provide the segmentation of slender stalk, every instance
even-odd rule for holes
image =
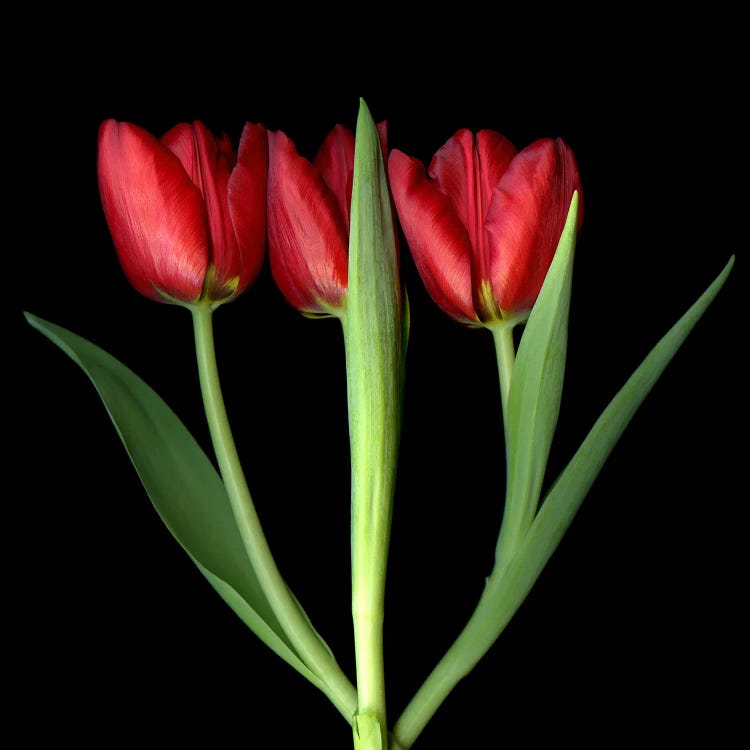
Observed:
[[[232,435],[221,390],[215,354],[211,306],[207,303],[194,305],[192,309],[198,368],[206,415],[218,463],[242,540],[250,562],[272,609],[301,659],[322,683],[321,688],[350,724],[357,707],[357,698],[355,689],[322,643],[292,595],[276,565],[264,534],[251,497]]]
[[[499,636],[505,623],[499,623],[494,610],[497,600],[487,594],[491,590],[496,591],[503,572],[496,569],[488,580],[483,594],[474,612],[464,628],[409,704],[395,725],[391,743],[391,750],[408,750],[442,703],[458,682],[470,672]],[[496,322],[489,327],[493,335],[496,351],[506,448],[507,454],[508,438],[508,406],[511,380],[515,362],[515,347],[513,337],[513,327],[523,319],[518,318]]]
[[[514,321],[501,321],[489,327],[494,337],[500,386],[501,398],[504,424],[507,418],[511,378],[515,362],[515,349],[513,335]]]
[[[488,609],[489,599],[483,595],[475,611],[461,633],[420,688],[402,714],[393,728],[391,750],[408,750],[413,744],[445,699],[457,684],[470,672],[499,636],[496,620]]]
[[[413,698],[395,725],[390,750],[408,750],[445,699],[462,678],[468,675],[499,637],[525,598],[542,568],[530,572],[528,565],[521,563],[500,567],[496,565],[492,573],[487,579],[483,593],[474,612],[461,633]]]
[[[493,335],[496,353],[502,408],[506,458],[506,479],[510,482],[511,468],[511,447],[509,423],[509,400],[511,379],[515,363],[515,348],[513,336],[513,329],[519,320],[510,319],[497,322],[489,326]],[[521,509],[512,507],[509,485],[506,494],[504,513],[498,540],[496,556],[496,565],[502,567],[509,559],[518,541],[522,518]]]

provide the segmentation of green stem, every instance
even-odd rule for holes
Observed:
[[[321,681],[321,688],[350,724],[357,707],[356,691],[321,641],[292,595],[276,565],[264,534],[249,491],[231,431],[221,390],[215,354],[211,306],[205,302],[192,306],[198,368],[206,415],[219,467],[246,552],[268,602],[300,658]]]
[[[515,362],[515,347],[513,337],[513,329],[516,323],[512,321],[500,321],[489,327],[493,335],[496,353],[500,387],[503,418],[505,428],[506,446],[507,448],[507,428],[508,406],[511,378]]]
[[[491,588],[494,592],[500,583],[502,572],[496,569],[487,581],[487,586],[473,614],[462,631],[406,708],[394,727],[391,750],[408,750],[442,703],[458,682],[470,672],[499,636],[504,624],[499,625],[494,609],[496,599],[487,595]],[[512,329],[525,318],[518,317],[496,322],[489,327],[493,335],[496,352],[507,456],[508,442],[508,408],[511,380],[515,362],[515,348]]]
[[[507,569],[500,571],[496,569],[487,580],[483,593],[474,612],[465,627],[411,701],[394,726],[391,750],[408,750],[421,733],[425,726],[460,680],[469,674],[498,638],[520,603],[506,577]]]
[[[515,347],[513,337],[513,329],[520,319],[511,319],[506,321],[499,321],[489,327],[493,335],[496,353],[502,405],[506,460],[506,479],[510,481],[511,466],[509,418],[509,398],[512,374],[515,364]],[[509,504],[510,498],[509,490],[506,489],[506,496],[503,519],[498,540],[496,558],[496,567],[501,568],[507,563],[519,539],[522,517],[519,509]]]
[[[373,596],[360,585],[355,595],[353,605],[353,616],[355,639],[355,648],[359,705],[358,712],[363,713],[371,713],[376,715],[382,726],[386,725],[385,681],[384,672],[383,645],[383,606],[379,596]]]

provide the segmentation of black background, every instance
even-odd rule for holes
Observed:
[[[426,48],[399,67],[359,70],[357,55],[278,66],[286,51],[225,61],[134,65],[144,40],[113,50],[104,42],[78,65],[63,57],[48,60],[44,73],[13,91],[18,188],[5,223],[20,225],[23,239],[11,241],[10,316],[11,440],[8,543],[15,698],[28,737],[50,734],[97,746],[113,735],[131,743],[147,738],[164,743],[295,747],[308,739],[332,748],[349,746],[348,728],[325,698],[265,648],[217,597],[159,522],[90,383],[69,360],[20,320],[22,308],[70,328],[111,352],[153,385],[210,451],[199,398],[188,314],[137,295],[122,276],[98,200],[95,165],[97,127],[107,117],[134,122],[159,134],[178,122],[199,119],[236,140],[246,119],[285,131],[309,158],[335,122],[354,127],[359,96],[365,97],[375,118],[389,120],[390,145],[425,160],[459,127],[497,129],[521,147],[542,136],[562,136],[578,156],[587,207],[576,259],[564,399],[549,477],[562,468],[604,406],[652,346],[715,277],[733,252],[740,256],[730,280],[636,416],[529,599],[486,658],[444,703],[417,747],[501,746],[497,732],[539,743],[556,739],[605,747],[610,740],[710,738],[721,746],[739,700],[727,678],[740,664],[741,541],[739,352],[746,344],[746,325],[739,320],[744,269],[747,150],[738,56],[730,38],[711,54],[688,40],[667,46],[643,33],[616,50],[573,48],[548,61],[495,54],[436,62]],[[404,244],[402,263],[412,307],[404,432],[390,562],[386,633],[389,712],[393,721],[465,622],[491,567],[504,483],[499,404],[491,336],[463,328],[443,315],[425,293]],[[217,347],[225,394],[254,498],[280,569],[350,675],[353,665],[348,593],[348,466],[343,348],[337,323],[303,319],[277,293],[266,265],[255,287],[216,315]]]

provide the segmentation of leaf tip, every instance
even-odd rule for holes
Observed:
[[[378,137],[375,123],[368,106],[363,97],[360,97],[359,101],[360,103],[357,124],[356,135],[358,140],[362,140],[366,131],[368,136]]]
[[[23,311],[23,315],[29,325],[30,325],[39,331],[41,329],[42,319],[38,317],[27,311]]]

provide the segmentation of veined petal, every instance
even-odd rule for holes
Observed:
[[[469,234],[473,246],[477,248],[482,241],[483,226],[493,191],[516,152],[514,145],[500,134],[489,130],[482,130],[476,136],[468,129],[461,129],[437,151],[430,164],[429,175],[437,184],[441,192],[449,198],[459,218]]]
[[[226,296],[225,286],[240,275],[242,264],[229,212],[227,196],[229,179],[237,158],[226,135],[218,141],[203,123],[196,121],[191,125],[177,125],[162,138],[162,142],[177,155],[196,186],[200,189],[203,196],[211,241],[210,250],[210,262],[214,269],[212,284],[215,289],[205,291],[214,299]]]
[[[325,183],[336,199],[340,215],[343,218],[348,235],[350,222],[350,211],[355,141],[354,136],[350,130],[341,125],[336,125],[323,142],[313,162],[313,166],[318,170]]]
[[[428,180],[422,162],[394,149],[389,158],[389,173],[392,192],[402,228],[420,274],[429,294],[444,311],[459,321],[472,324],[478,320],[472,301],[471,274],[471,246],[468,234],[449,198],[440,191],[437,184]]]
[[[482,215],[486,217],[494,190],[516,154],[517,150],[509,140],[499,133],[489,130],[482,130],[477,133],[476,140],[476,146],[479,162],[479,166],[482,203]]]
[[[468,234],[472,249],[471,262],[473,304],[481,319],[491,318],[498,314],[493,300],[487,298],[490,270],[490,242],[486,235],[485,222],[493,191],[502,176],[515,153],[515,147],[501,134],[486,130],[480,131],[476,136],[469,130],[463,128],[444,144],[433,157],[429,171],[442,193],[448,197]]]
[[[108,120],[102,124],[99,133],[97,166],[100,192],[104,210],[123,270],[132,284],[146,296],[163,301],[160,291],[180,301],[193,301],[200,296],[208,264],[208,237],[202,198],[177,157],[148,132],[134,125]]]
[[[341,125],[336,125],[326,138],[313,161],[313,166],[318,169],[326,184],[336,198],[348,233],[350,225],[351,199],[352,194],[355,138],[351,131]],[[377,129],[381,144],[384,160],[387,160],[387,122],[383,121],[377,124]]]
[[[162,145],[169,149],[180,161],[187,174],[195,186],[203,193],[203,179],[199,156],[193,126],[187,123],[181,123],[169,129],[159,140]]]
[[[492,242],[490,266],[491,283],[498,303],[503,312],[530,310],[538,295],[560,238],[574,190],[581,191],[578,169],[572,152],[562,140],[541,139],[535,142],[516,155],[495,190],[488,214],[486,226]]]
[[[428,173],[441,193],[448,198],[455,213],[468,234],[471,244],[476,246],[477,221],[478,207],[476,201],[476,182],[474,172],[474,135],[469,129],[461,129],[436,152],[429,166]]]
[[[228,186],[228,205],[239,251],[238,256],[240,261],[238,293],[245,289],[257,276],[262,265],[266,244],[266,192],[268,165],[268,152],[266,130],[263,126],[247,122],[243,130],[238,151],[237,163],[231,175]]]
[[[348,272],[348,238],[345,224],[337,200],[317,170],[305,159],[298,155],[293,143],[281,132],[270,131],[268,135],[269,148],[268,203],[269,256],[273,276],[280,289],[290,303],[303,312],[329,312],[329,308],[341,306],[346,292]]]

